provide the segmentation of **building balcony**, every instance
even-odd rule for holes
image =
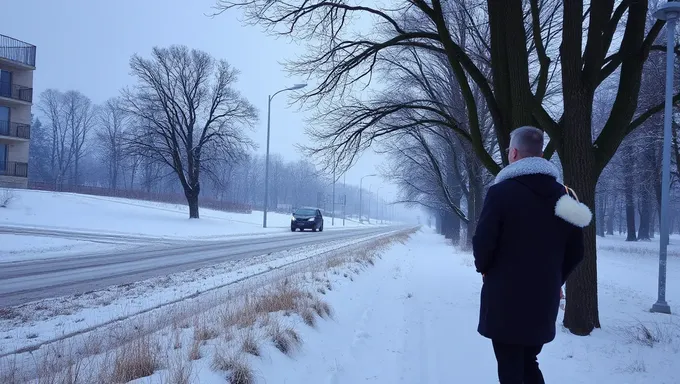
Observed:
[[[7,82],[0,82],[0,98],[4,98],[11,102],[11,101],[15,101],[21,104],[25,104],[26,103],[31,104],[33,95],[33,89],[31,88]]]
[[[26,124],[4,121],[0,121],[0,137],[7,137],[20,139],[25,140],[30,140],[30,125]]]
[[[0,60],[20,68],[35,69],[36,55],[36,48],[35,46],[19,40],[0,34]]]
[[[0,176],[4,176],[21,177],[25,178],[28,177],[28,163],[17,162],[7,161],[0,161]]]

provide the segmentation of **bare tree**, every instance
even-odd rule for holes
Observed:
[[[239,73],[223,60],[216,61],[207,53],[197,50],[190,50],[184,46],[172,46],[168,48],[154,48],[150,60],[136,55],[130,61],[132,73],[138,81],[135,87],[123,91],[124,109],[147,125],[148,129],[141,129],[131,139],[129,144],[136,152],[151,159],[165,163],[176,173],[188,202],[191,219],[199,217],[198,199],[200,191],[201,172],[212,175],[215,162],[241,156],[252,143],[243,132],[243,127],[252,127],[257,119],[257,111],[234,87]]]
[[[98,146],[101,151],[100,155],[102,160],[106,165],[109,181],[110,188],[114,189],[118,188],[119,180],[119,175],[125,159],[125,130],[127,127],[127,117],[123,109],[119,98],[111,98],[105,102],[99,115],[99,129],[97,133],[97,142]]]
[[[80,162],[85,154],[85,144],[89,133],[94,123],[95,112],[90,99],[77,91],[68,91],[64,93],[53,89],[48,89],[41,94],[38,106],[40,111],[45,115],[50,135],[50,172],[56,185],[62,185],[68,172],[72,172],[74,184],[78,184]]]
[[[479,92],[492,120],[498,146],[503,149],[508,147],[510,132],[520,125],[536,125],[545,130],[551,139],[545,152],[547,158],[557,153],[564,171],[565,182],[577,190],[585,204],[594,207],[597,180],[627,134],[631,133],[652,115],[663,109],[663,103],[643,110],[637,107],[643,65],[664,25],[661,20],[648,25],[648,1],[589,1],[527,0],[447,1],[394,1],[380,6],[342,0],[287,1],[269,0],[232,1],[219,0],[219,11],[235,8],[243,8],[249,21],[262,25],[271,31],[308,42],[310,50],[291,65],[291,72],[320,79],[317,86],[300,99],[319,105],[347,97],[355,87],[366,87],[377,73],[386,54],[412,47],[421,52],[437,52],[443,54],[462,91],[470,134],[461,136],[469,141],[478,158],[491,173],[496,174],[501,167],[484,144],[479,103],[474,94]],[[599,325],[595,226],[585,229],[585,259],[572,275],[567,285],[567,301],[564,325],[575,334],[586,335]],[[618,76],[615,100],[602,130],[595,136],[592,125],[593,101],[597,90],[604,81]],[[335,142],[325,143],[333,150],[361,151],[379,136],[367,131],[366,124],[358,124]],[[468,27],[475,31],[488,30],[488,44],[483,33],[473,33],[465,43],[451,30],[455,20],[450,16],[463,13],[469,21]],[[375,28],[367,31],[357,27],[355,14],[371,19]],[[490,51],[490,61],[481,63],[476,60],[477,46]],[[391,109],[386,108],[366,121],[374,121],[392,113]],[[559,97],[549,99],[549,89],[559,89]],[[348,138],[361,145],[346,145]]]

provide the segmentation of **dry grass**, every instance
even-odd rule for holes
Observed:
[[[291,327],[282,327],[277,320],[277,314],[289,315],[296,314],[309,326],[315,327],[319,318],[329,318],[333,316],[331,307],[320,299],[318,292],[324,294],[333,288],[328,277],[331,273],[344,276],[353,281],[351,270],[356,274],[372,265],[381,257],[379,253],[395,241],[404,242],[409,238],[406,234],[370,242],[363,250],[341,253],[319,263],[290,272],[272,280],[264,280],[266,288],[244,289],[243,293],[220,298],[219,303],[231,305],[220,309],[204,304],[199,311],[192,306],[181,307],[167,322],[168,332],[164,333],[167,349],[177,351],[160,357],[159,343],[144,335],[151,334],[151,324],[127,324],[100,335],[104,339],[84,343],[89,346],[87,350],[73,348],[59,351],[47,351],[45,360],[36,362],[36,367],[33,371],[36,384],[123,383],[152,375],[160,366],[167,367],[163,381],[174,384],[185,384],[192,381],[192,362],[202,358],[201,350],[211,339],[230,345],[224,354],[217,350],[212,359],[212,369],[227,372],[227,382],[234,384],[248,384],[254,382],[254,375],[248,364],[248,355],[259,356],[263,337],[268,338],[280,352],[289,355],[301,345],[302,341],[298,333]],[[17,368],[11,365],[11,360],[5,359],[0,362],[0,384],[11,384],[23,382],[16,377]],[[13,310],[0,308],[0,319],[13,319],[20,315]],[[301,288],[312,270],[313,287],[308,291]],[[266,327],[269,331],[264,335],[252,334],[257,326]],[[193,339],[191,343],[184,340],[188,335],[193,323]],[[117,341],[116,347],[109,346],[109,339]],[[242,336],[234,342],[234,334]],[[91,376],[95,380],[90,380],[84,374]],[[86,357],[97,356],[94,360]],[[182,357],[173,359],[173,355]],[[273,282],[282,279],[280,283]]]
[[[201,341],[205,341],[210,340],[216,338],[218,334],[217,330],[205,324],[205,322],[201,322],[194,325],[194,340]]]
[[[650,347],[653,347],[658,344],[668,344],[672,343],[673,339],[680,336],[680,326],[670,323],[666,323],[662,324],[657,322],[647,325],[638,320],[638,323],[632,326],[626,327],[620,327],[619,330],[624,338],[631,343],[639,344]]]
[[[231,384],[250,384],[254,383],[254,375],[252,370],[243,357],[238,356],[233,353],[223,354],[216,350],[211,367],[215,370],[223,371],[228,373],[228,382]]]
[[[4,189],[0,189],[0,208],[7,208],[12,201],[15,197],[14,192],[10,189],[2,188]]]
[[[301,316],[305,324],[306,324],[311,327],[314,327],[316,324],[316,319],[315,314],[312,309],[308,308],[306,308],[300,312],[300,316]]]
[[[258,343],[256,337],[252,331],[247,331],[249,332],[244,333],[242,337],[241,344],[241,350],[245,353],[259,357],[261,355]]]
[[[201,348],[200,350],[201,345],[201,341],[196,339],[194,339],[194,341],[188,355],[189,360],[194,361],[201,359],[202,357]]]
[[[332,310],[329,304],[325,302],[318,299],[315,299],[311,304],[311,309],[313,309],[320,317],[324,318],[328,317],[332,317]]]
[[[193,364],[185,359],[181,353],[176,353],[173,358],[169,359],[170,365],[169,363],[168,371],[167,384],[190,384],[193,372]]]
[[[278,324],[274,324],[270,330],[270,336],[273,343],[276,348],[284,354],[289,355],[296,349],[301,345],[302,341],[298,333],[292,327],[288,327],[284,329]]]
[[[125,346],[117,351],[113,362],[112,381],[116,383],[126,383],[130,381],[152,375],[159,366],[159,361],[156,348],[153,341],[148,337],[142,337]]]

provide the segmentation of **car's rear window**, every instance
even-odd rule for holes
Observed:
[[[294,214],[296,215],[307,216],[314,216],[316,215],[316,211],[312,209],[297,209],[299,210],[295,210]]]

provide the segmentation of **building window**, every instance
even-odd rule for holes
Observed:
[[[0,144],[0,175],[6,174],[8,166],[7,161],[8,146],[5,144]]]
[[[12,73],[8,71],[2,70],[0,72],[0,96],[7,97],[11,97],[11,95]]]
[[[0,136],[9,136],[9,107],[4,107],[0,106]]]

